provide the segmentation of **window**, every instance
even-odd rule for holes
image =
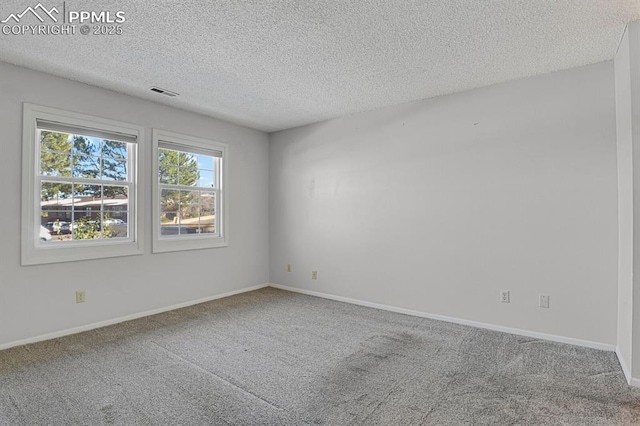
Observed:
[[[137,231],[136,197],[137,189],[136,168],[137,146],[143,130],[136,126],[29,104],[24,104],[23,176],[23,223],[22,264],[33,264],[110,257],[142,253]]]
[[[225,227],[226,196],[225,185],[226,162],[228,161],[227,145],[207,140],[158,130],[154,130],[153,140],[154,144],[154,237],[153,252],[162,252],[227,246],[227,233]]]

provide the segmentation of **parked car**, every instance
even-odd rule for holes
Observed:
[[[67,234],[71,233],[71,224],[65,221],[57,221],[53,222],[47,222],[44,226],[51,232],[49,233],[58,234]]]
[[[50,241],[52,238],[51,234],[49,230],[43,226],[40,226],[40,240],[43,241]]]

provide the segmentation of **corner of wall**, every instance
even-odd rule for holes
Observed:
[[[617,346],[615,351],[626,380],[628,384],[635,386],[640,387],[640,380],[631,378],[631,373],[623,355],[622,354],[619,346]],[[631,383],[636,381],[636,384]]]

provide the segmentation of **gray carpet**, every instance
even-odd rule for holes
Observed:
[[[0,425],[100,425],[363,425],[564,424],[591,425],[640,423],[640,391],[627,386],[615,354],[365,308],[269,288],[55,340],[0,351]]]

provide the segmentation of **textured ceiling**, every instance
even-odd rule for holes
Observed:
[[[66,10],[125,11],[122,36],[85,35],[60,36],[0,35],[0,60],[212,116],[266,131],[280,130],[379,107],[442,95],[510,80],[612,59],[627,22],[640,18],[640,0],[409,0],[205,1],[80,1],[66,0]],[[38,0],[1,0],[0,20],[37,4]],[[180,93],[178,98],[170,98],[147,91],[153,85]],[[63,8],[63,0],[42,0],[43,6]],[[39,24],[34,16],[25,15],[21,23]]]

